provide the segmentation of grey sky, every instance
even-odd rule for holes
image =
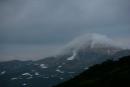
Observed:
[[[31,43],[54,44],[65,44],[69,42],[74,38],[86,33],[91,33],[91,32],[104,34],[109,36],[113,38],[125,42],[122,44],[129,46],[130,40],[129,41],[130,33],[130,0],[0,0],[0,42],[3,43]]]
[[[0,20],[0,28],[1,36],[0,40],[3,41],[7,41],[12,42],[10,41],[19,42],[35,42],[54,43],[67,41],[83,33],[94,32],[103,33],[112,35],[116,36],[120,35],[125,36],[129,34],[130,22],[130,16],[129,18],[130,13],[129,8],[130,10],[130,1],[128,0],[0,0]]]

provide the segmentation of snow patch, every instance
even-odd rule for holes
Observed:
[[[49,68],[44,64],[40,64],[40,67],[44,69]]]
[[[65,78],[60,77],[60,80],[63,80]]]
[[[86,70],[90,68],[86,67],[84,69]]]
[[[41,75],[37,72],[35,72],[35,74],[36,76]]]
[[[74,50],[72,56],[67,58],[67,60],[74,60],[76,56],[77,55],[75,51]]]
[[[61,66],[61,65],[57,67],[59,68],[63,67]]]
[[[11,80],[17,80],[19,78],[11,78]]]
[[[26,76],[33,76],[29,73],[24,73],[21,75]]]
[[[24,83],[23,82],[22,86],[26,86],[28,84]]]
[[[62,71],[59,69],[55,70],[60,73],[64,73],[64,71]]]
[[[1,74],[2,75],[6,73],[6,71],[2,71]]]

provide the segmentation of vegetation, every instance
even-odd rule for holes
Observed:
[[[60,84],[54,87],[130,87],[130,56],[125,56],[127,57],[120,58],[118,61],[108,60],[105,62],[101,64],[97,64],[91,67],[87,70],[82,73],[74,78],[70,80]]]

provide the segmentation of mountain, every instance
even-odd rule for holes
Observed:
[[[108,59],[112,59],[115,58],[116,60],[120,57],[122,56],[129,55],[130,53],[130,51],[122,48],[116,44],[115,43],[115,42],[103,35],[95,34],[87,34],[87,35],[79,37],[67,45],[63,50],[63,51],[58,54],[54,56],[43,59],[36,61],[19,61],[15,60],[6,62],[0,62],[0,85],[3,87],[27,87],[50,87],[54,85],[58,84],[72,78],[92,66],[92,65],[99,64]]]
[[[117,61],[109,60],[106,61],[101,64],[97,64],[91,67],[87,70],[82,73],[74,78],[67,81],[56,86],[54,87],[130,87],[130,82],[129,84],[130,80],[130,56],[127,56],[122,58]]]

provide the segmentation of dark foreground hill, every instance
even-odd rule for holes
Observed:
[[[130,87],[130,56],[125,56],[127,57],[120,58],[120,60],[116,61],[109,60],[101,64],[97,64],[91,67],[86,71],[82,73],[76,77],[70,80],[60,84],[57,86],[54,87]]]

